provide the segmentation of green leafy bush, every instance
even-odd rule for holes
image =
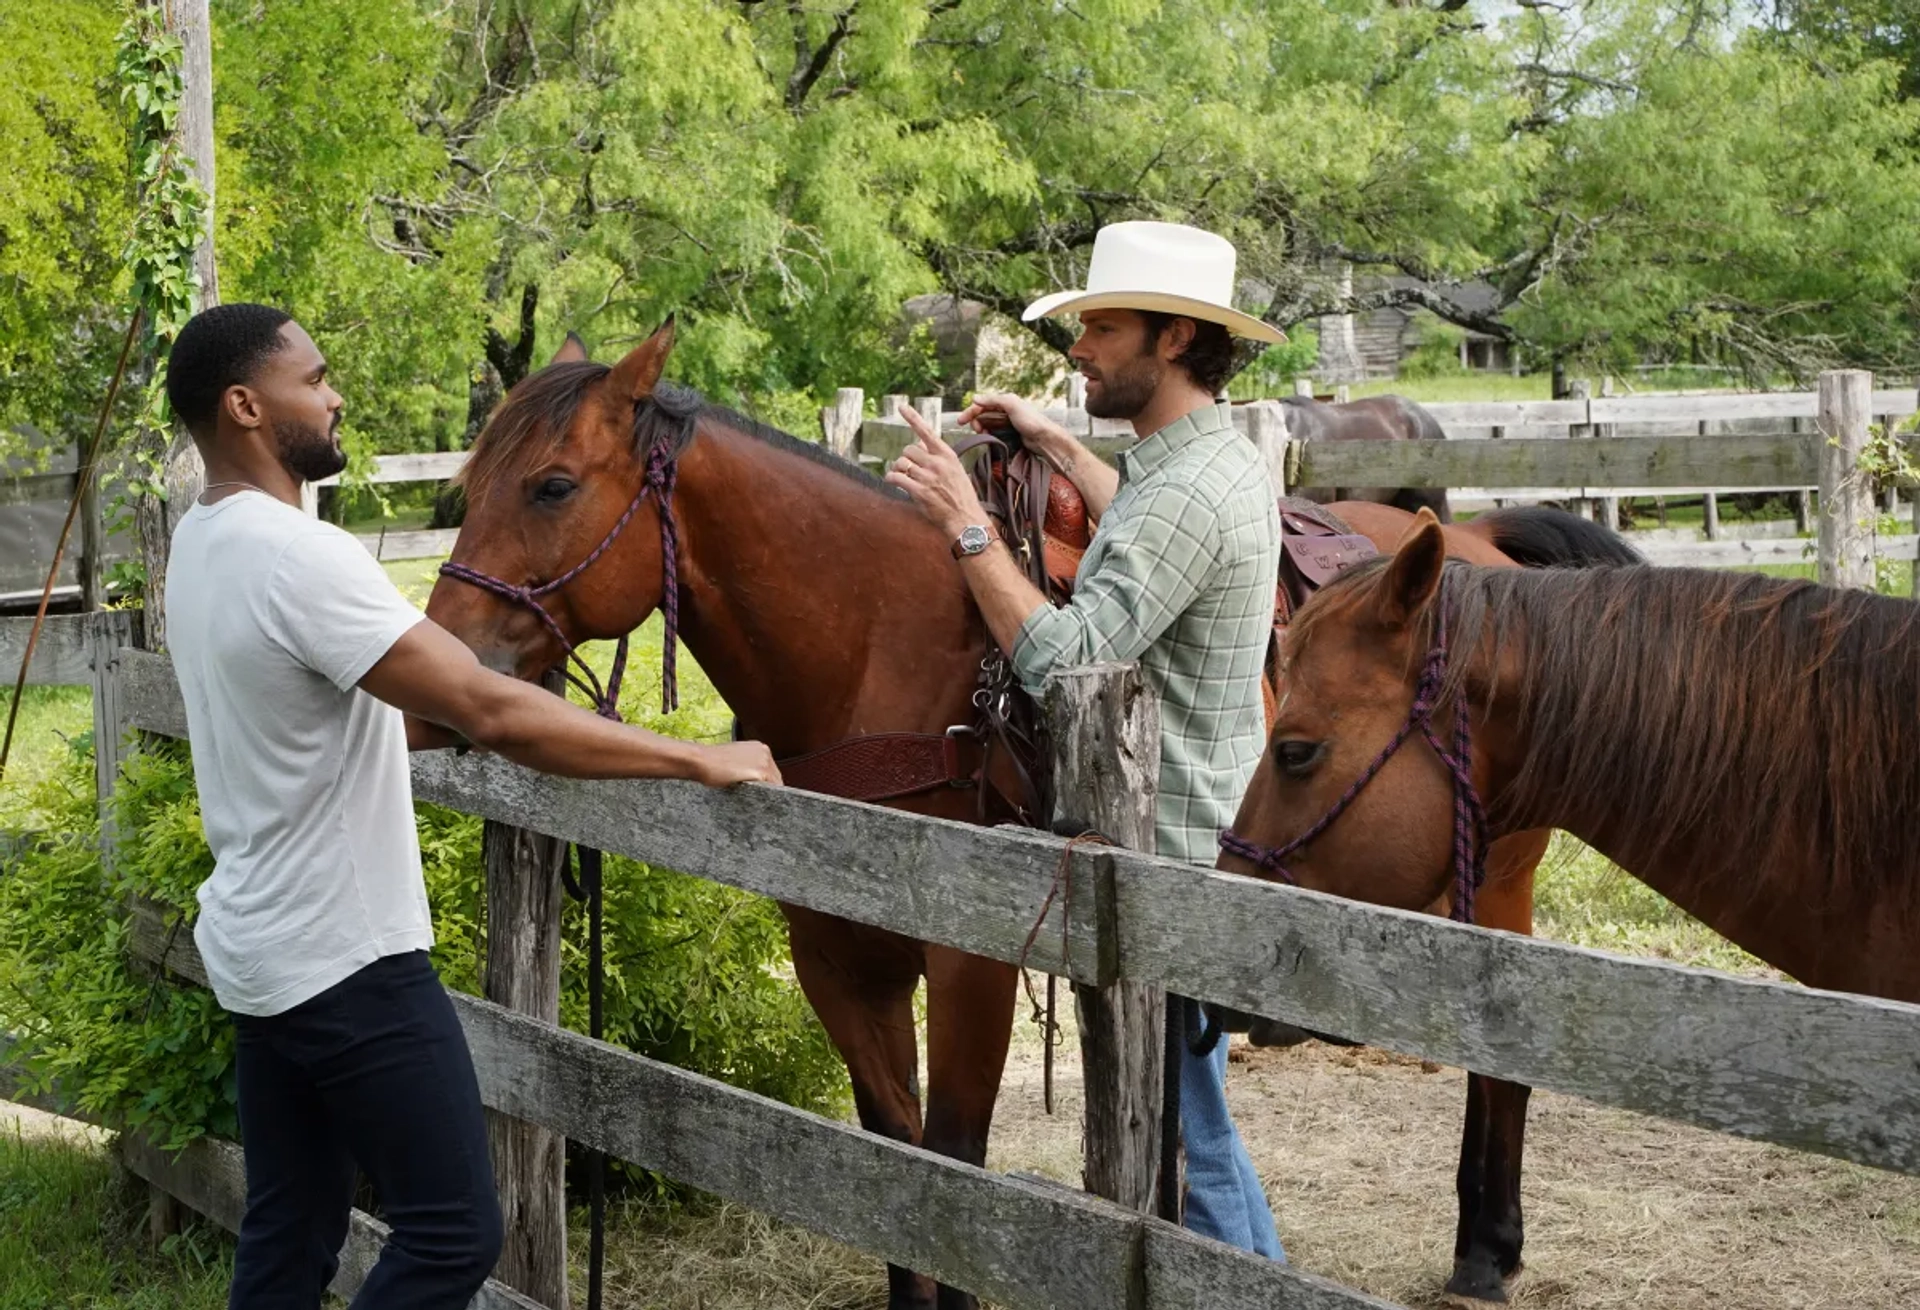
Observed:
[[[106,1123],[144,1128],[161,1141],[179,1146],[206,1132],[237,1136],[230,1023],[207,991],[155,982],[129,956],[125,907],[133,894],[159,902],[190,933],[196,887],[211,871],[187,748],[181,743],[160,744],[129,758],[115,801],[121,856],[112,877],[102,873],[89,748],[77,740],[62,767],[42,784],[35,803],[56,823],[46,840],[13,860],[0,881],[0,1028],[18,1040],[12,1053],[37,1091],[55,1090]],[[606,1039],[638,1051],[806,1108],[833,1112],[845,1103],[845,1074],[820,1025],[790,977],[784,926],[774,905],[736,890],[611,856],[606,865]],[[448,986],[477,993],[484,954],[485,914],[479,819],[422,805],[417,819],[436,934],[435,962]],[[561,1019],[584,1031],[587,1016],[584,911],[568,904]]]

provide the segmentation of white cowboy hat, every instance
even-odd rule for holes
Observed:
[[[1235,278],[1236,250],[1227,239],[1191,226],[1153,221],[1131,221],[1107,225],[1097,232],[1088,271],[1087,288],[1054,293],[1036,300],[1022,313],[1023,322],[1062,313],[1111,308],[1157,311],[1222,324],[1234,335],[1274,344],[1287,340],[1278,328],[1230,307]]]

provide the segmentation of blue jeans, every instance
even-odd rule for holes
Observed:
[[[1197,1056],[1181,1045],[1180,1114],[1186,1157],[1185,1227],[1201,1235],[1283,1262],[1286,1258],[1261,1183],[1229,1113],[1224,1090],[1229,1040],[1223,1032],[1210,1056]]]
[[[503,1236],[477,1082],[463,1032],[425,951],[386,956],[292,1010],[270,1017],[235,1016],[239,1105],[248,1191],[235,1259],[228,1310],[316,1310],[336,1268],[354,1193],[356,1164],[370,1177],[392,1231],[383,1253],[352,1303],[352,1310],[464,1310],[499,1257]]]

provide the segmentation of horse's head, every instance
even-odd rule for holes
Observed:
[[[1221,870],[1273,879],[1287,877],[1304,887],[1413,910],[1431,906],[1445,890],[1453,856],[1453,779],[1414,729],[1413,740],[1362,781],[1408,722],[1423,666],[1430,652],[1446,549],[1440,525],[1424,510],[1392,556],[1354,569],[1308,601],[1288,630],[1284,685],[1268,743],[1217,865]],[[1338,816],[1297,850],[1287,849],[1338,810]],[[1273,858],[1264,867],[1247,852],[1256,848]]]
[[[661,604],[664,592],[660,489],[641,497],[652,459],[656,475],[678,455],[691,433],[693,414],[678,392],[657,388],[675,336],[671,320],[613,367],[592,363],[572,336],[551,363],[514,386],[477,440],[461,477],[467,500],[465,517],[449,561],[452,574],[440,577],[429,599],[427,615],[471,646],[489,667],[524,678],[534,678],[564,659],[565,645],[626,634]]]

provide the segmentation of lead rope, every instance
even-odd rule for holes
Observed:
[[[589,1036],[596,1041],[603,1040],[604,959],[603,954],[603,854],[599,849],[575,844],[580,869],[577,881],[573,875],[571,859],[563,860],[560,874],[569,897],[586,905],[588,917],[588,950]],[[586,1158],[590,1215],[587,1310],[602,1310],[605,1245],[605,1152],[589,1147]]]

